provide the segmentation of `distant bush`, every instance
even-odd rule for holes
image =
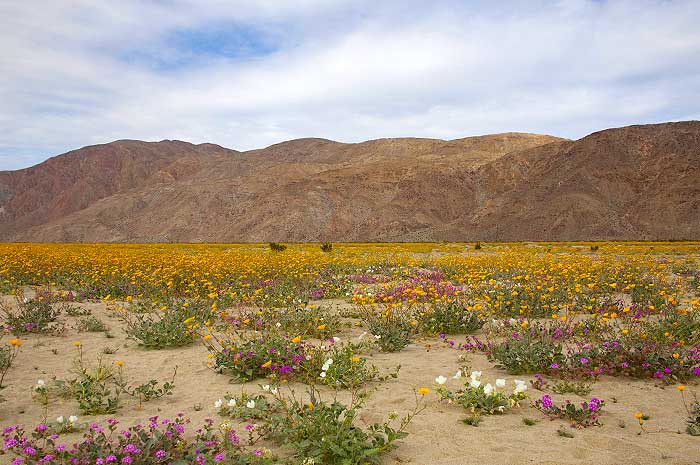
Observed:
[[[592,245],[591,244],[590,249],[593,252],[597,252],[599,250],[599,246],[597,245]]]
[[[481,244],[480,242],[476,242],[475,246],[474,247],[475,250],[481,250],[482,248]]]
[[[327,253],[332,251],[333,247],[332,243],[328,242],[323,242],[320,247],[321,251],[325,252]]]
[[[270,250],[277,252],[281,252],[287,249],[287,246],[283,244],[281,244],[274,242],[270,242],[269,245]]]

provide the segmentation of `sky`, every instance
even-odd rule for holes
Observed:
[[[177,139],[197,143],[210,142],[242,151],[296,138],[321,137],[349,143],[386,137],[426,137],[446,139],[510,131],[543,133],[576,139],[606,127],[700,118],[700,0],[643,0],[597,1],[575,0],[480,1],[348,0],[5,0],[0,2],[0,170],[20,169],[73,149],[120,139],[152,140]]]

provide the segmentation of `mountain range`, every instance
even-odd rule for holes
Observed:
[[[241,152],[212,144],[195,144],[174,140],[155,142],[125,140],[73,150],[26,169],[0,172],[0,241],[87,242],[256,242],[279,241],[370,241],[643,240],[700,239],[700,121],[687,121],[602,130],[575,141],[546,135],[510,133],[471,137],[448,141],[419,138],[382,139],[350,144],[315,138],[288,141],[257,150]]]

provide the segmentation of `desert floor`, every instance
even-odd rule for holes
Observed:
[[[591,394],[606,400],[603,426],[576,430],[563,421],[550,421],[526,402],[520,407],[500,416],[486,416],[477,428],[460,422],[467,414],[460,406],[439,403],[433,391],[424,398],[428,406],[409,427],[409,436],[400,442],[399,447],[384,457],[384,464],[500,464],[595,464],[599,465],[642,464],[700,464],[700,438],[687,435],[683,430],[686,414],[679,393],[674,387],[651,382],[606,377],[596,383]],[[145,350],[125,337],[118,320],[100,303],[79,303],[109,325],[112,339],[101,333],[80,333],[73,328],[76,318],[64,315],[62,319],[70,328],[61,336],[28,336],[20,354],[5,379],[7,386],[1,393],[5,400],[0,406],[0,425],[21,424],[29,429],[46,418],[52,420],[59,416],[80,415],[76,404],[73,400],[51,402],[47,408],[32,400],[32,388],[38,379],[68,378],[77,352],[73,342],[81,341],[85,360],[92,361],[106,348],[117,349],[115,353],[104,356],[106,361],[122,360],[129,379],[142,382],[155,378],[162,381],[170,376],[174,367],[178,367],[174,395],[150,401],[140,411],[136,402],[129,399],[115,416],[124,427],[145,421],[151,414],[169,418],[182,411],[197,424],[209,417],[221,422],[213,403],[226,393],[257,392],[260,382],[232,384],[227,376],[215,373],[206,366],[207,351],[199,341],[186,348],[171,350]],[[401,364],[399,377],[377,384],[360,421],[378,421],[394,410],[402,414],[414,407],[416,387],[432,386],[437,375],[451,377],[459,367],[459,352],[435,338],[423,339],[395,354],[376,353],[368,358],[372,363],[386,370]],[[483,371],[482,380],[506,378],[510,383],[514,377],[496,369],[482,354],[471,354],[472,369]],[[339,336],[343,340],[356,339],[363,330],[349,323]],[[645,426],[648,432],[642,435],[633,414],[642,410],[651,417]],[[555,400],[584,401],[575,395],[555,396]],[[337,309],[349,305],[339,300],[323,302]],[[574,434],[573,438],[560,437],[556,432],[562,427]],[[289,384],[298,394],[304,393],[305,385]],[[538,420],[532,427],[524,424],[524,417]],[[540,392],[529,388],[530,400],[540,396]],[[699,390],[697,386],[687,386],[686,395]],[[79,419],[100,422],[108,416]],[[0,462],[10,462],[6,454],[0,457]],[[458,382],[450,378],[448,385],[457,386]],[[519,377],[529,381],[533,377]]]

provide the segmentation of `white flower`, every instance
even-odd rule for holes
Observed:
[[[38,379],[36,383],[36,388],[41,388],[45,386],[45,381],[42,379]]]
[[[519,394],[525,392],[528,388],[526,383],[524,381],[515,379],[517,380],[514,380],[515,384],[515,387],[513,391],[514,394]]]
[[[517,322],[517,320],[513,318],[511,318],[507,321],[509,321],[510,325],[515,325]]]
[[[338,343],[341,339],[338,337],[333,337],[333,339],[334,343]]]
[[[62,416],[60,416],[56,418],[56,422],[60,424],[63,424],[64,422],[64,417]]]
[[[472,371],[470,375],[471,379],[473,380],[477,380],[481,378],[482,372],[480,371]]]
[[[497,410],[502,413],[505,411],[505,406],[501,405],[502,406],[497,407]]]
[[[228,401],[228,407],[231,408],[235,407],[236,405],[236,400],[237,399],[233,398]]]
[[[471,378],[470,385],[470,387],[474,388],[478,388],[481,384],[481,381],[477,380],[479,379]]]
[[[265,391],[269,391],[270,389],[270,385],[263,385],[262,388]]]
[[[493,392],[493,386],[489,383],[488,383],[484,386],[483,390],[486,395],[491,395]]]
[[[435,382],[440,385],[444,385],[447,380],[447,378],[441,375],[435,378]]]
[[[506,383],[506,380],[504,379],[496,379],[496,383],[495,381],[496,387],[501,387],[501,388],[505,387]]]
[[[271,388],[271,392],[270,390],[271,393],[276,395],[278,393],[278,389],[276,388]]]
[[[461,378],[462,374],[462,371],[460,370],[459,369],[453,377],[453,379],[457,379]]]
[[[72,424],[76,423],[78,421],[78,417],[74,415],[70,415],[68,421],[71,425]]]
[[[216,409],[220,409],[222,407],[223,403],[224,402],[220,399],[219,399],[214,402],[214,406]]]
[[[377,340],[381,339],[381,335],[374,335],[374,338]]]
[[[277,322],[276,325],[276,327],[279,327],[277,328],[281,327],[281,323],[279,322]]]
[[[256,404],[254,400],[250,400],[246,403],[246,407],[252,409],[253,407],[254,409]]]
[[[326,376],[326,372],[324,371],[320,373],[320,377],[323,378],[327,377]]]

